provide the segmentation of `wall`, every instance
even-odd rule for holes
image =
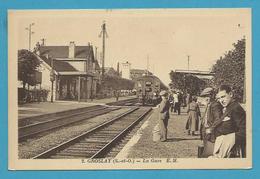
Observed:
[[[40,72],[42,72],[42,80],[41,89],[45,89],[49,91],[47,99],[49,101],[51,101],[51,87],[50,74],[50,70],[43,64],[42,63],[39,69]],[[56,87],[56,79],[54,82],[53,92],[54,90],[53,96],[54,101],[56,98],[56,93],[55,95]]]

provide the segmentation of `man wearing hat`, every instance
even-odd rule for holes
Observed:
[[[167,128],[168,124],[169,114],[170,103],[167,97],[168,95],[168,93],[164,90],[160,92],[160,95],[162,99],[161,103],[159,105],[159,121],[161,137],[160,140],[161,142],[165,142],[167,139]]]
[[[215,94],[213,88],[209,87],[203,90],[200,96],[203,97],[205,97],[206,101],[206,109],[204,115],[202,116],[201,129],[201,138],[203,141],[204,148],[202,153],[201,157],[208,157],[212,155],[213,155],[214,146],[215,138],[215,134],[213,124],[217,123],[216,122],[221,120],[222,111],[222,107],[219,102],[218,103],[215,99]]]

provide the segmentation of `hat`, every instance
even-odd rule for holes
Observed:
[[[201,92],[200,96],[204,97],[203,96],[211,95],[213,92],[213,88],[209,87],[207,88],[206,88]]]
[[[192,96],[192,100],[195,101],[197,101],[197,97],[196,96]]]
[[[159,95],[162,96],[166,96],[168,93],[164,90],[160,92]]]

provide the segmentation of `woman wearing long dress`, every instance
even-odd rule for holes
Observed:
[[[201,117],[200,108],[199,110],[199,105],[197,103],[197,99],[194,95],[192,98],[192,100],[188,105],[187,111],[188,115],[188,119],[187,124],[188,134],[195,135],[195,131],[198,131],[199,125],[199,118]]]

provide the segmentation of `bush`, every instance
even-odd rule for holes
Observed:
[[[49,95],[49,90],[43,89],[35,89],[29,90],[29,91],[22,88],[18,88],[18,104],[28,103],[35,102],[45,102],[47,101],[48,93]]]

